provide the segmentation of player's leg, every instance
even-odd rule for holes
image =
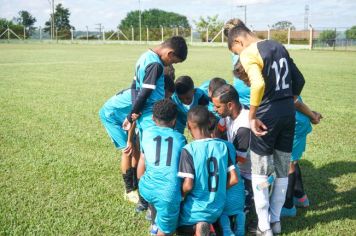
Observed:
[[[270,220],[273,227],[272,229],[274,233],[280,233],[281,229],[280,222],[280,217],[281,211],[285,201],[288,184],[288,177],[290,162],[291,154],[293,145],[295,122],[295,116],[289,116],[287,117],[281,117],[277,125],[280,131],[278,136],[276,140],[275,149],[273,155],[273,160],[275,168],[276,178],[272,192],[271,198],[270,215]]]
[[[294,198],[295,178],[295,168],[293,162],[291,162],[288,176],[288,185],[285,202],[284,203],[283,208],[282,208],[280,217],[292,217],[296,216],[296,210],[294,206]]]
[[[272,235],[272,232],[270,222],[270,214],[269,212],[271,203],[270,200],[268,188],[261,188],[261,185],[268,183],[268,179],[271,175],[275,174],[275,169],[273,155],[274,148],[276,140],[278,136],[279,130],[278,126],[279,118],[275,118],[271,119],[263,119],[262,121],[268,128],[268,132],[265,136],[258,137],[251,133],[251,142],[250,147],[251,151],[250,153],[252,169],[252,186],[254,197],[256,213],[258,217],[258,225],[256,233],[259,235]]]
[[[309,204],[309,200],[304,190],[302,179],[302,175],[299,164],[300,163],[296,162],[295,167],[295,177],[296,181],[294,191],[294,203],[296,207],[308,207],[310,203]]]
[[[105,110],[106,109],[102,108],[99,113],[100,118],[102,123],[106,130],[109,136],[117,149],[123,150],[126,146],[127,140],[127,132],[122,129],[120,121],[115,117],[113,113],[106,114]],[[133,191],[132,180],[132,171],[130,170],[131,166],[131,162],[130,158],[122,152],[121,171],[123,178],[125,186],[125,195]],[[133,199],[134,202],[138,200]]]
[[[227,236],[232,236],[234,235],[234,231],[233,233],[231,226],[230,217],[227,215],[223,213],[219,218],[218,223],[219,221],[219,225],[222,231],[222,235]]]
[[[234,224],[236,225],[234,231],[234,235],[237,236],[244,236],[245,234],[245,226],[246,216],[244,212],[243,211],[239,211],[235,216],[236,223]]]
[[[179,213],[180,203],[180,199],[176,199],[169,202],[158,200],[155,204],[156,214],[155,218],[155,222],[158,228],[158,232],[157,235],[172,235],[176,230],[178,223]]]

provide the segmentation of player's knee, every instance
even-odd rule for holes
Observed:
[[[255,199],[255,204],[256,208],[262,209],[264,208],[268,208],[269,206],[269,201],[266,199]]]

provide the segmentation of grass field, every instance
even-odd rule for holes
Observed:
[[[0,235],[146,235],[149,224],[142,215],[134,215],[134,206],[123,201],[123,186],[119,172],[119,153],[114,148],[99,121],[98,110],[107,99],[121,89],[128,87],[133,77],[134,65],[139,55],[146,50],[147,46],[103,45],[0,44],[0,183]],[[289,235],[355,235],[356,229],[356,83],[356,53],[350,52],[302,51],[291,51],[292,56],[305,76],[306,85],[302,95],[305,102],[325,117],[309,136],[307,150],[301,163],[306,190],[311,201],[311,207],[306,210],[299,210],[297,219],[282,219],[283,231]],[[218,76],[231,80],[231,59],[227,48],[212,48],[194,47],[189,49],[188,61],[176,66],[176,75],[189,74],[198,85],[205,80]]]

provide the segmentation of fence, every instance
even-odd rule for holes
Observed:
[[[160,42],[172,36],[178,35],[184,37],[190,44],[213,45],[220,45],[228,40],[223,34],[221,29],[209,29],[199,30],[191,28],[174,27],[170,28],[166,27],[153,28],[143,27],[141,29],[132,27],[128,28],[107,31],[101,30],[93,31],[88,29],[84,30],[56,30],[52,41],[58,42],[65,40],[69,42],[83,42],[87,41],[104,43],[117,42],[137,43]],[[343,28],[334,29],[322,28],[311,28],[307,30],[275,30],[271,29],[263,30],[255,30],[254,32],[260,39],[270,39],[278,41],[290,48],[316,49],[337,50],[356,50],[356,39],[347,39],[345,33],[347,29]],[[45,40],[51,40],[50,33],[40,28],[33,30],[30,32],[18,27],[14,28],[0,29],[0,41],[15,39]]]

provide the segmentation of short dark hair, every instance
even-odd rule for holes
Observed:
[[[250,34],[252,33],[249,28],[244,25],[243,23],[232,28],[228,31],[228,46],[231,51],[231,49],[233,44],[236,37],[244,35]]]
[[[212,132],[214,131],[218,124],[218,118],[211,112],[209,112],[209,131]]]
[[[188,50],[186,42],[184,38],[180,36],[174,36],[164,41],[161,45],[164,47],[168,47],[172,49],[173,49],[175,56],[179,58],[179,59],[183,61],[187,58]]]
[[[215,98],[219,98],[220,102],[224,103],[225,104],[229,102],[237,102],[235,103],[240,104],[239,101],[239,97],[238,93],[235,88],[231,85],[229,83],[218,88],[213,92],[212,97]]]
[[[179,95],[183,95],[190,91],[194,89],[194,83],[191,77],[189,76],[180,76],[175,82],[175,88],[176,86],[175,92]]]
[[[187,116],[189,121],[196,124],[199,128],[208,131],[209,129],[209,113],[208,109],[205,106],[199,105],[190,109]]]
[[[218,77],[214,77],[216,78],[211,79],[209,85],[209,90],[211,93],[215,90],[223,85],[227,84],[227,82],[223,79]]]
[[[167,98],[156,102],[153,107],[153,116],[160,121],[169,122],[170,122],[176,118],[177,114],[177,108],[175,103],[170,99]]]

